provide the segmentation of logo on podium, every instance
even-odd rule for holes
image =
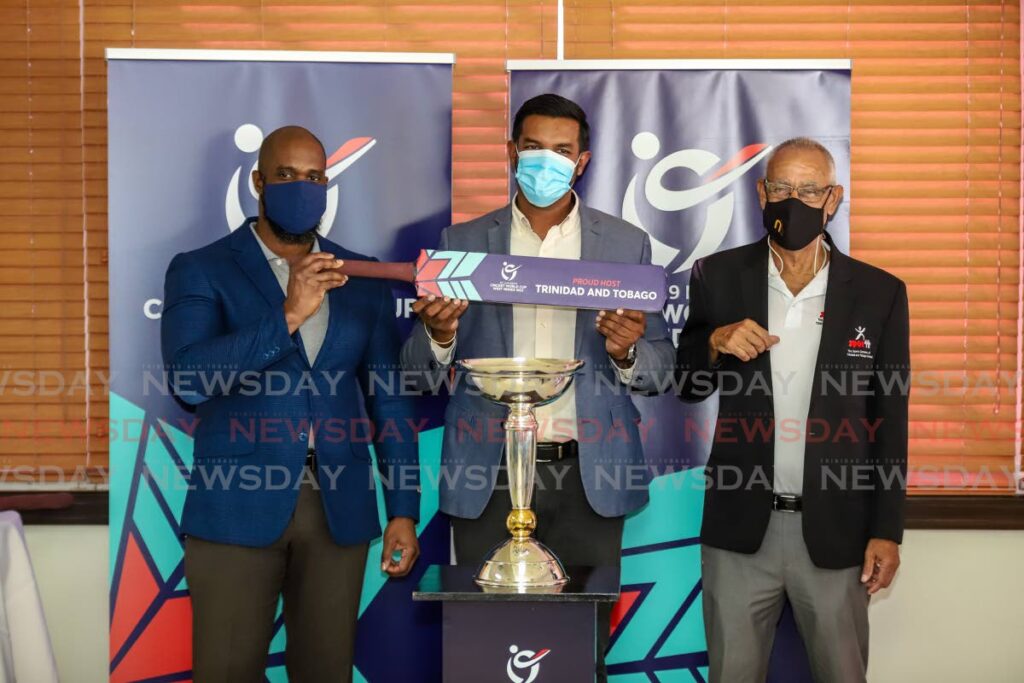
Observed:
[[[539,675],[541,660],[550,653],[550,649],[543,649],[538,652],[530,650],[520,650],[517,645],[512,644],[509,649],[511,656],[507,659],[506,670],[509,680],[515,683],[533,683]],[[516,671],[523,672],[521,676]]]

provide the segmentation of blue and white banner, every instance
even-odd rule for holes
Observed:
[[[840,250],[849,252],[850,64],[845,61],[566,62],[510,62],[510,114],[526,100],[541,93],[556,93],[577,102],[590,121],[593,158],[577,188],[588,205],[624,219],[644,229],[651,237],[654,262],[667,268],[670,298],[664,313],[675,337],[682,328],[687,314],[687,287],[693,262],[707,254],[756,241],[764,235],[755,182],[765,174],[765,160],[775,145],[791,137],[805,136],[820,140],[836,158],[837,182],[846,188],[846,199],[828,228]],[[613,620],[612,646],[607,659],[612,682],[706,680],[707,669],[700,596],[699,530],[704,484],[702,467],[707,460],[717,407],[712,400],[696,406],[682,405],[672,394],[638,401],[643,417],[646,461],[661,474],[651,485],[651,504],[627,520],[623,542],[622,597]],[[789,683],[810,679],[794,629],[781,630],[773,659],[773,679]]]
[[[387,260],[413,261],[423,245],[435,246],[441,229],[451,222],[452,55],[110,50],[109,63],[109,249],[111,394],[110,399],[111,681],[191,681],[190,605],[184,580],[178,524],[186,489],[179,471],[191,468],[193,417],[161,388],[160,319],[166,265],[176,253],[201,247],[240,227],[245,217],[257,214],[257,199],[250,179],[264,135],[283,125],[302,125],[318,135],[327,150],[328,206],[320,232],[346,247]],[[448,562],[448,523],[436,515],[437,491],[425,485],[419,529],[423,553],[412,576],[388,583],[374,561],[367,564],[357,643],[357,681],[411,681],[435,679],[440,672],[440,625],[437,606],[410,601],[411,590],[428,564]],[[284,630],[278,617],[267,672],[268,681],[286,681],[283,663]],[[439,458],[439,429],[421,438],[421,460],[436,469]],[[412,288],[400,289],[396,315],[407,321]],[[395,656],[394,643],[401,643],[401,656]],[[373,543],[370,558],[381,550]]]

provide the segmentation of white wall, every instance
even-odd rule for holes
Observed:
[[[957,683],[966,681],[982,683],[1019,683],[1024,680],[1024,668],[1020,656],[1024,635],[1024,531],[935,531],[913,530],[906,533],[902,549],[900,570],[891,588],[876,597],[870,609],[871,635],[869,678],[872,683]]]
[[[63,526],[27,525],[25,529],[27,542],[41,596],[61,679],[65,683],[105,683],[108,679],[108,612],[109,602],[108,579],[108,526]]]
[[[876,597],[871,608],[871,656],[869,676],[871,683],[960,683],[964,681],[991,683],[1018,683],[1024,680],[1024,668],[1019,657],[1024,631],[1024,590],[1020,578],[1024,569],[1024,532],[908,530],[902,552],[902,568],[892,588]],[[28,526],[26,533],[62,678],[68,683],[101,683],[107,680],[108,621],[107,574],[107,527],[80,526],[68,527]]]

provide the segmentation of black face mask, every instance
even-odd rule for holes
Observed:
[[[831,189],[821,208],[813,208],[794,196],[779,202],[767,202],[763,211],[763,224],[773,242],[783,249],[794,251],[804,248],[823,232],[825,223],[825,206],[831,193]]]

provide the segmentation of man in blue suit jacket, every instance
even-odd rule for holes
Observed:
[[[196,251],[176,255],[167,270],[161,346],[176,396],[194,406],[199,420],[194,442],[194,466],[181,524],[185,539],[185,571],[193,604],[193,681],[202,682],[262,681],[279,596],[283,596],[289,681],[351,681],[355,628],[369,540],[381,535],[368,441],[375,443],[388,518],[380,569],[395,577],[407,574],[418,554],[415,526],[419,507],[417,448],[412,407],[408,399],[383,394],[370,376],[395,371],[399,352],[393,298],[385,283],[363,279],[350,282],[338,271],[343,259],[366,259],[315,234],[327,200],[324,146],[307,130],[291,126],[275,131],[264,140],[253,182],[260,195],[260,214],[230,235]]]
[[[662,315],[623,310],[595,312],[542,306],[479,304],[430,298],[413,304],[422,321],[402,348],[402,366],[427,389],[459,359],[509,356],[577,358],[587,362],[567,393],[555,403],[539,409],[537,486],[533,501],[538,514],[537,536],[568,565],[611,566],[619,565],[624,516],[647,503],[650,474],[645,464],[639,428],[640,417],[630,392],[657,392],[659,378],[672,371],[675,355]],[[589,129],[584,110],[567,99],[551,94],[529,99],[517,113],[507,151],[520,191],[510,205],[467,223],[445,229],[438,249],[638,264],[651,262],[651,248],[645,232],[619,219],[584,206],[570,186],[590,162]],[[451,516],[457,562],[477,566],[493,546],[507,537],[505,519],[510,507],[509,495],[499,490],[507,481],[501,467],[504,441],[499,425],[507,410],[479,396],[463,378],[455,382],[445,415],[440,509]],[[610,610],[603,611],[600,618],[598,680],[604,680],[603,653],[608,640]]]

